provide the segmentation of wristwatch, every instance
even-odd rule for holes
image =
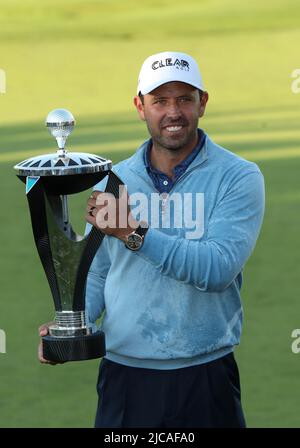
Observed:
[[[142,227],[140,224],[135,230],[125,237],[125,247],[129,249],[130,250],[135,251],[139,250],[142,246],[144,241],[145,236],[148,230],[148,224],[147,226],[145,222]]]

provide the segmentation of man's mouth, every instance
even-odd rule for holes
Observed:
[[[166,126],[165,129],[169,132],[176,132],[180,131],[183,127],[182,125],[175,125],[177,126],[171,125],[173,126]]]

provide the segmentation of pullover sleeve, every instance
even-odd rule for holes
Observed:
[[[241,271],[255,246],[262,223],[264,211],[264,181],[261,173],[258,169],[247,173],[241,178],[230,185],[223,196],[216,205],[209,219],[206,238],[202,240],[191,240],[166,234],[157,229],[149,228],[143,246],[136,254],[151,263],[163,274],[185,283],[193,285],[203,291],[217,292],[225,290]]]

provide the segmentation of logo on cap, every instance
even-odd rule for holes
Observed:
[[[171,66],[173,66],[181,70],[189,71],[190,67],[188,61],[187,61],[183,59],[166,58],[166,59],[156,61],[152,63],[152,70],[156,70],[160,68]]]

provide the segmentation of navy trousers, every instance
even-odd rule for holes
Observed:
[[[99,399],[95,427],[102,428],[188,428],[245,427],[245,421],[242,409],[241,402],[239,373],[233,354],[231,353],[223,357],[211,362],[195,366],[172,370],[163,370],[129,367],[108,360],[104,358],[100,364],[97,388]]]

